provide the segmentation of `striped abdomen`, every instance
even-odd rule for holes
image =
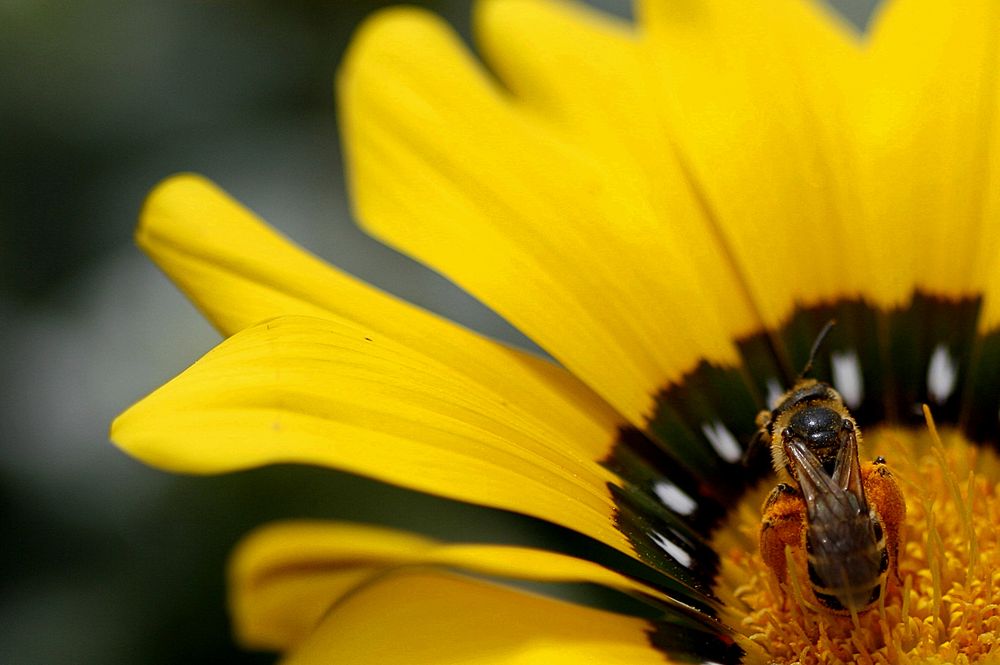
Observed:
[[[873,511],[860,511],[846,518],[809,521],[806,531],[806,546],[809,580],[817,601],[832,612],[860,612],[877,603],[881,595],[889,566],[889,555],[883,527],[879,516]]]

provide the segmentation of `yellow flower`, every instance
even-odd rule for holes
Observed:
[[[441,543],[411,534],[347,524],[295,523],[267,527],[249,538],[234,558],[231,586],[236,631],[244,644],[287,652],[288,662],[541,664],[703,662],[972,662],[1000,658],[998,464],[989,447],[1000,439],[999,129],[997,125],[1000,2],[900,0],[886,3],[863,38],[807,1],[646,0],[634,27],[557,0],[486,0],[477,4],[475,34],[488,71],[441,21],[422,11],[401,8],[378,14],[358,34],[337,80],[351,185],[358,218],[372,234],[443,273],[508,319],[555,358],[559,366],[472,333],[358,282],[296,248],[200,176],[175,176],[153,191],[142,213],[138,242],[228,338],[187,371],[118,417],[111,432],[117,445],[153,465],[182,472],[215,473],[282,461],[337,467],[420,491],[542,518],[589,537],[609,550],[601,564],[538,549]],[[792,565],[783,587],[756,554],[761,499],[774,484],[740,462],[758,412],[794,380],[818,331],[831,317],[840,321],[816,362],[816,376],[833,381],[864,432],[865,455],[885,455],[908,500],[898,572],[877,608],[851,619],[811,607]],[[637,597],[652,608],[644,617],[580,606],[486,581],[484,577],[598,584]]]

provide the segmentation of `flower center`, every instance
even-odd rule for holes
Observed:
[[[886,592],[874,608],[855,617],[833,615],[815,606],[805,588],[809,584],[807,568],[793,557],[786,582],[781,585],[758,553],[762,503],[775,482],[766,483],[748,494],[713,539],[722,561],[715,591],[729,609],[728,622],[759,647],[768,660],[777,663],[866,663],[931,662],[954,663],[997,662],[1000,658],[1000,459],[992,451],[972,445],[956,431],[916,430],[886,427],[865,430],[865,445],[870,457],[884,455],[907,500],[907,514],[901,533],[898,581],[890,575]]]

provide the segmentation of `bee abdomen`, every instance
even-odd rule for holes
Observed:
[[[817,589],[813,589],[817,601],[827,609],[833,612],[845,612],[849,611],[837,595],[822,593]],[[855,611],[860,612],[879,601],[883,584],[879,583],[871,588],[867,599],[861,606],[856,608]]]
[[[862,611],[877,603],[881,595],[889,565],[889,555],[882,529],[878,528],[875,533],[877,540],[866,547],[843,553],[843,557],[829,558],[816,554],[807,537],[807,566],[810,585],[817,601],[832,612]],[[819,571],[826,571],[825,576]]]

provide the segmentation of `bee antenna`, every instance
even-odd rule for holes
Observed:
[[[818,334],[811,348],[808,359],[798,378],[800,380],[804,378],[811,370],[816,354],[830,332],[836,324],[836,319],[830,319],[824,326]]]

